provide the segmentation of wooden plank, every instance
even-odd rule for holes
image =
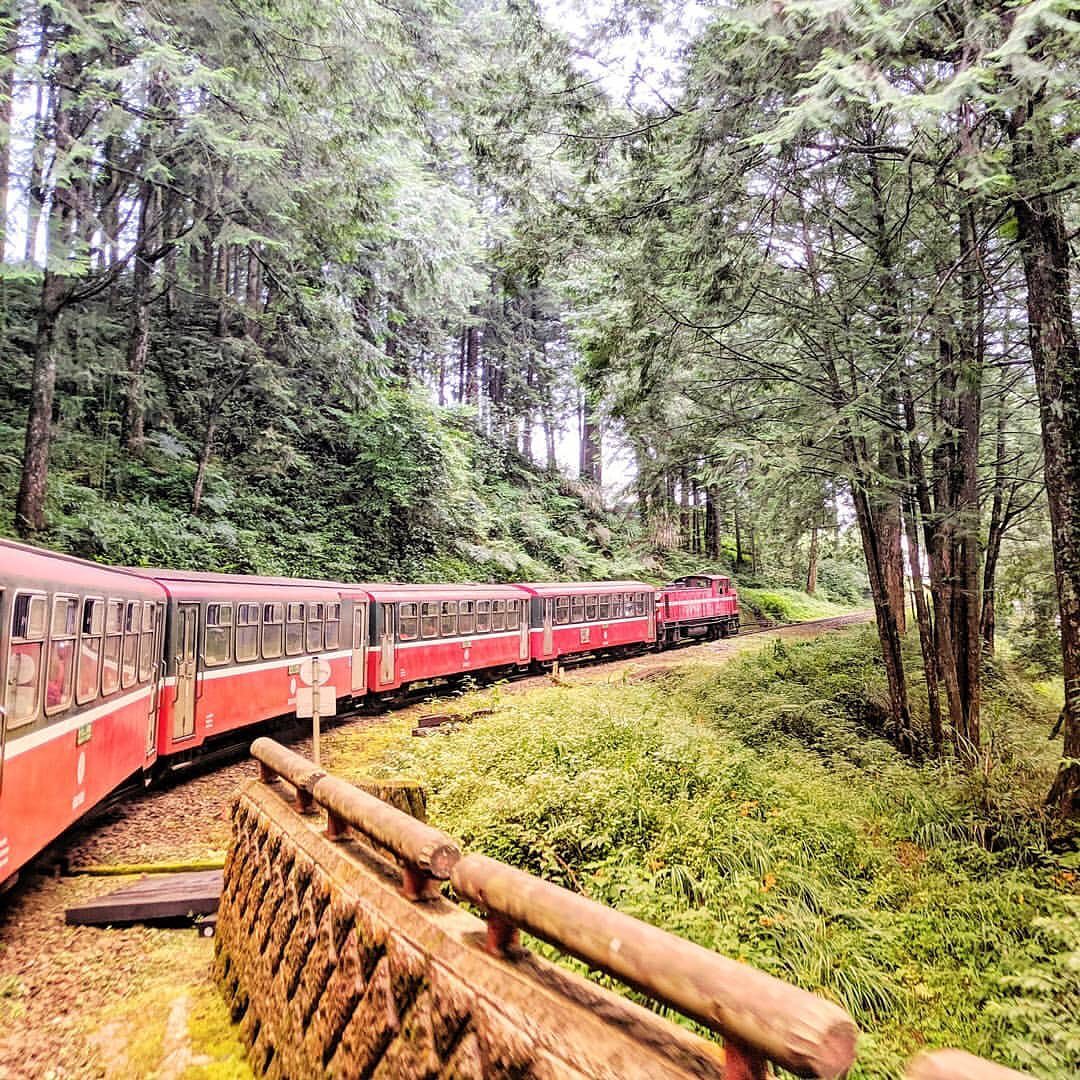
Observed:
[[[191,920],[217,912],[223,885],[223,873],[219,869],[188,873],[175,873],[143,878],[134,884],[117,890],[84,904],[68,908],[64,914],[68,925],[112,926],[159,920]]]

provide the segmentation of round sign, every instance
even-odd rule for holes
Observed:
[[[325,685],[331,676],[331,666],[326,660],[310,657],[300,663],[299,676],[302,682],[308,685]]]

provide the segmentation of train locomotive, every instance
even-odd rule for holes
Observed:
[[[728,577],[694,574],[662,589],[640,582],[403,585],[353,583],[105,566],[11,541],[0,542],[0,886],[13,882],[22,866],[109,794],[140,775],[147,783],[163,769],[177,768],[261,722],[295,713],[302,660],[315,655],[330,665],[330,683],[345,710],[368,700],[395,700],[411,689],[472,675],[494,676],[547,668],[573,658],[618,656],[739,631],[737,596]]]

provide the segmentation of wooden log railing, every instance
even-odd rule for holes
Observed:
[[[413,902],[434,901],[447,881],[457,896],[479,907],[487,916],[486,951],[512,964],[520,954],[519,931],[523,930],[640,991],[724,1037],[725,1080],[763,1080],[772,1062],[802,1077],[836,1077],[844,1075],[855,1061],[858,1030],[849,1013],[830,1001],[570,891],[482,855],[463,854],[453,838],[312,765],[308,760],[268,738],[259,738],[251,747],[264,783],[273,784],[280,777],[294,787],[300,812],[311,813],[317,804],[327,812],[327,839],[342,840],[353,831],[397,859],[402,873],[402,894]],[[958,1050],[921,1055],[910,1067],[907,1080],[1013,1080],[1022,1075]]]

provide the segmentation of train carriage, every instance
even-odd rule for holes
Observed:
[[[645,583],[633,581],[584,583],[528,583],[519,587],[530,595],[531,656],[534,662],[546,663],[564,656],[620,651],[651,644],[656,641],[655,588]]]
[[[158,753],[173,763],[183,760],[204,743],[242,728],[295,711],[301,661],[316,654],[331,665],[330,680],[338,698],[364,694],[367,598],[336,582],[154,570],[139,570],[162,587],[168,597],[164,651],[165,677],[158,728]],[[358,635],[362,640],[359,652],[353,646]]]
[[[658,640],[663,644],[668,645],[694,638],[705,638],[709,640],[737,633],[739,629],[739,613],[737,593],[728,577],[714,574],[695,574],[681,578],[664,587],[657,597]]]
[[[0,684],[4,687],[0,723],[0,881],[8,880],[32,857],[124,781],[153,765],[156,754],[156,714],[161,676],[161,640],[166,596],[161,586],[130,573],[0,539]]]
[[[530,660],[527,594],[515,586],[449,584],[445,585],[374,585],[364,587],[371,602],[371,643],[369,650],[368,686],[373,693],[386,693],[412,684],[464,674],[528,666]]]

